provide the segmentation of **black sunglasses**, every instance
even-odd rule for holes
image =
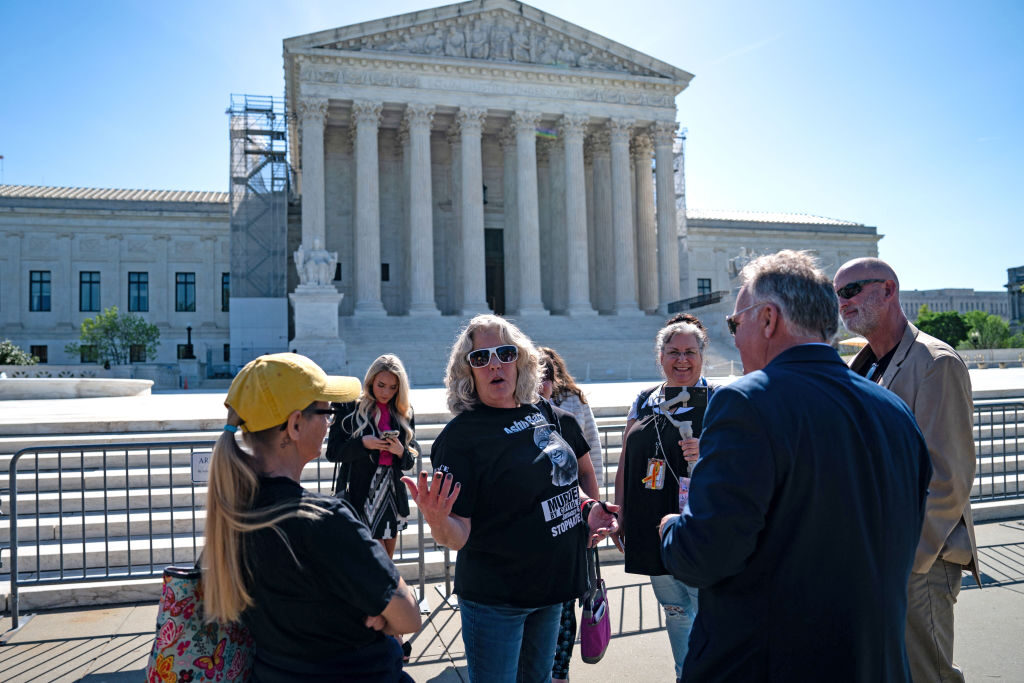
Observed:
[[[876,283],[882,283],[886,281],[885,279],[865,279],[852,282],[836,290],[837,296],[844,299],[850,299],[858,295],[863,289],[865,285]]]
[[[518,347],[514,345],[501,345],[501,346],[478,349],[472,351],[467,354],[467,360],[470,366],[476,368],[482,368],[489,365],[492,353],[496,356],[500,362],[505,364],[515,362],[518,357]]]

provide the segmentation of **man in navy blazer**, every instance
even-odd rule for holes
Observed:
[[[921,529],[931,468],[925,443],[907,406],[897,397],[849,370],[828,343],[838,328],[838,303],[832,284],[807,252],[784,251],[752,260],[743,270],[734,312],[727,319],[747,375],[716,392],[708,408],[686,509],[662,521],[662,558],[667,569],[681,581],[699,588],[699,608],[681,681],[855,681],[869,683],[910,680],[903,633],[907,607],[906,586]]]

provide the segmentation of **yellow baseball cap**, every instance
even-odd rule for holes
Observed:
[[[235,410],[243,421],[243,428],[250,432],[256,432],[283,424],[294,410],[303,410],[315,401],[346,402],[355,400],[361,392],[361,381],[354,377],[329,376],[311,359],[295,353],[279,353],[260,356],[244,366],[231,383],[225,404]]]

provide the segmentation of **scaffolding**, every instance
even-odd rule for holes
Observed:
[[[282,325],[287,326],[287,223],[290,180],[290,170],[287,158],[287,121],[284,100],[276,97],[232,94],[229,110],[230,154],[231,313],[232,317],[231,363],[236,365],[264,352],[282,350],[254,325],[252,330],[242,330],[236,335],[236,322],[242,327],[249,327],[240,318],[259,314],[259,306],[285,311]]]

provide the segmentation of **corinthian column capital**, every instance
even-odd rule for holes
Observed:
[[[609,119],[607,126],[611,139],[611,143],[622,142],[628,142],[631,131],[636,122],[635,119],[620,117],[613,117]]]
[[[353,121],[357,126],[368,124],[379,126],[382,107],[382,103],[362,100],[355,100],[352,105],[352,117]]]
[[[674,141],[674,137],[678,126],[677,122],[668,122],[660,121],[651,125],[650,129],[653,136],[655,144],[660,145],[672,145]]]
[[[640,132],[634,136],[631,142],[631,152],[634,160],[645,159],[649,160],[653,152],[653,143],[650,135],[644,132]]]
[[[541,116],[539,112],[523,111],[516,111],[511,118],[510,124],[517,133],[526,132],[526,131],[535,132]]]
[[[566,114],[558,121],[558,127],[559,135],[564,138],[575,139],[582,139],[589,121],[589,116],[585,115]]]
[[[297,103],[297,117],[304,122],[308,121],[322,125],[326,119],[328,108],[328,99],[319,97],[301,97]]]
[[[429,128],[432,124],[435,112],[435,107],[428,105],[416,103],[410,103],[406,108],[403,119],[403,124],[408,127],[425,127]]]
[[[459,131],[463,134],[481,134],[483,125],[487,111],[485,108],[478,108],[463,108],[456,114],[455,121]]]

